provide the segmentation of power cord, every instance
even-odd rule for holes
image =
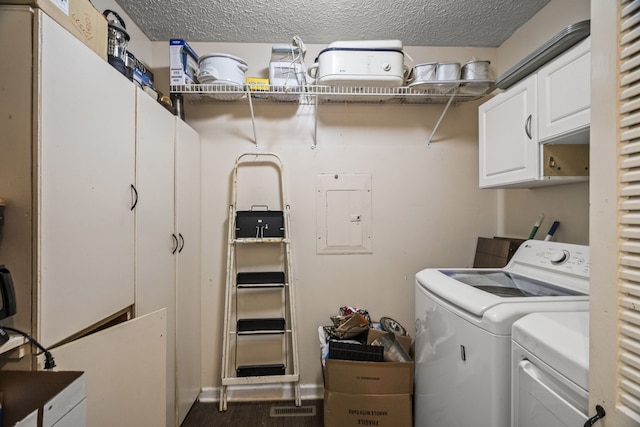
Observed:
[[[1,326],[0,329],[6,330],[22,336],[27,339],[30,343],[34,345],[44,353],[45,358],[44,369],[47,370],[54,368],[56,365],[53,357],[49,350],[48,350],[28,334],[17,329],[11,328],[12,327]]]
[[[292,46],[298,46],[300,53],[297,58],[294,59],[294,63],[297,59],[301,66],[301,75],[297,77],[300,82],[300,79],[302,83],[306,90],[308,85],[306,78],[306,65],[304,59],[307,52],[307,48],[300,36],[295,35],[292,42]]]

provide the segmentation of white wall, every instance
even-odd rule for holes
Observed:
[[[500,220],[497,231],[502,235],[527,237],[539,214],[544,212],[545,218],[536,238],[543,238],[554,220],[561,221],[553,240],[580,244],[589,244],[589,182],[532,189],[500,190],[498,207]],[[507,70],[531,52],[570,25],[590,18],[590,0],[553,0],[497,49],[497,65],[498,75]]]
[[[185,104],[187,120],[202,136],[203,203],[202,246],[203,261],[202,282],[202,385],[208,391],[219,387],[228,205],[230,201],[230,178],[235,158],[243,152],[260,150],[276,152],[284,161],[290,201],[296,282],[302,384],[312,387],[322,384],[316,327],[327,324],[342,304],[367,308],[374,318],[390,315],[411,331],[413,323],[413,275],[424,267],[471,266],[477,237],[499,235],[526,238],[540,211],[547,216],[541,235],[554,218],[562,222],[555,239],[577,243],[588,243],[588,184],[576,184],[530,190],[478,190],[477,110],[480,100],[453,107],[445,117],[430,148],[425,143],[444,106],[440,105],[321,105],[318,114],[317,148],[313,150],[315,110],[310,106],[266,103],[254,105],[259,146],[255,147],[248,105],[244,103]],[[315,175],[325,173],[370,173],[373,177],[373,255],[315,255]],[[491,60],[499,74],[568,25],[589,18],[588,0],[553,0],[499,49],[405,47],[415,63],[451,60],[464,62],[472,57]],[[150,42],[127,21],[132,36],[131,51],[154,69],[157,89],[168,94],[168,42]],[[271,44],[240,44],[192,43],[198,53],[224,52],[238,56],[250,63],[248,75],[266,77]],[[311,64],[323,46],[311,44],[305,60]],[[120,10],[111,0],[95,0],[96,8]]]
[[[530,53],[545,43],[561,31],[573,24],[590,19],[590,0],[551,0],[546,6],[502,44],[497,51],[497,70],[499,75],[513,66]]]
[[[374,319],[391,316],[411,331],[414,321],[414,274],[422,268],[440,266],[472,266],[477,236],[494,236],[496,228],[496,190],[478,190],[477,111],[478,100],[450,108],[429,148],[426,141],[444,106],[436,105],[319,105],[317,147],[313,150],[315,110],[313,106],[266,103],[254,103],[259,146],[254,145],[248,103],[185,104],[187,121],[198,130],[202,138],[203,202],[202,246],[203,256],[203,363],[202,380],[205,388],[219,386],[228,205],[230,201],[230,179],[235,158],[243,152],[258,150],[275,152],[283,159],[290,198],[296,286],[302,384],[313,387],[322,384],[317,327],[331,323],[329,317],[336,314],[340,306],[349,305],[368,309]],[[373,181],[373,255],[316,255],[315,176],[320,173],[370,173]],[[241,57],[250,64],[248,75],[264,76],[268,66],[271,45],[193,43],[197,53],[223,52]],[[438,60],[468,61],[472,56],[494,60],[495,49],[454,49],[407,47],[416,63]],[[154,62],[162,68],[166,67],[159,58],[168,54],[168,43],[154,43]],[[309,46],[308,64],[324,46]]]

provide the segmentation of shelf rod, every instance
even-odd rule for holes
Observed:
[[[315,118],[314,129],[313,144],[310,148],[315,149],[317,148],[317,138],[318,118],[318,100],[319,96],[317,95],[315,96],[314,97],[314,102],[315,106],[314,109],[315,115],[314,113]]]
[[[454,93],[452,93],[444,109],[434,127],[427,141],[427,147],[430,147],[433,138],[437,130],[447,111],[456,95],[455,91]]]
[[[254,138],[254,142],[257,148],[258,145],[256,129],[255,124],[255,120],[253,104],[252,100],[251,91],[249,87],[247,87],[247,95],[249,103],[250,110],[252,123]]]

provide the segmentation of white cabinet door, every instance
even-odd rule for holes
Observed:
[[[527,78],[505,92],[494,97],[479,107],[479,161],[480,183],[481,188],[534,180],[539,177],[539,148],[537,140],[536,109],[536,75]]]
[[[40,61],[37,86],[40,90],[37,125],[38,140],[37,157],[37,227],[39,262],[37,269],[38,296],[37,337],[43,346],[50,346],[133,304],[134,296],[134,215],[131,209],[133,201],[131,186],[134,178],[134,141],[135,95],[134,86],[83,44],[41,11],[35,11]]]
[[[136,229],[135,234],[136,258],[135,315],[138,317],[166,307],[167,327],[167,394],[166,398],[167,426],[175,426],[175,253],[177,249],[178,241],[174,231],[174,155],[175,121],[173,115],[139,88],[137,92],[136,137],[136,186],[138,193],[138,203],[136,209]]]
[[[180,243],[177,258],[176,305],[176,370],[178,422],[181,424],[201,390],[201,368],[200,285],[200,139],[197,133],[180,119],[176,119],[176,227]]]
[[[165,413],[166,383],[165,377],[166,361],[166,312],[164,309],[122,323],[56,348],[51,351],[59,370],[84,371],[86,376],[87,426],[156,427],[166,425]]]
[[[560,137],[564,137],[581,131],[588,131],[590,122],[591,86],[591,71],[590,38],[587,38],[567,52],[542,68],[538,72],[538,121],[539,141],[544,142],[549,142]],[[581,138],[576,137],[576,142],[588,143],[588,136],[583,132]],[[563,143],[571,142],[563,140]]]

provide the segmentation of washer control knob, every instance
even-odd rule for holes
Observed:
[[[570,255],[568,251],[564,250],[559,250],[561,251],[555,251],[551,253],[550,258],[552,264],[557,265],[562,264],[568,260]]]
[[[383,63],[382,69],[385,71],[389,71],[391,69],[391,65],[390,64],[385,62],[386,63]]]

